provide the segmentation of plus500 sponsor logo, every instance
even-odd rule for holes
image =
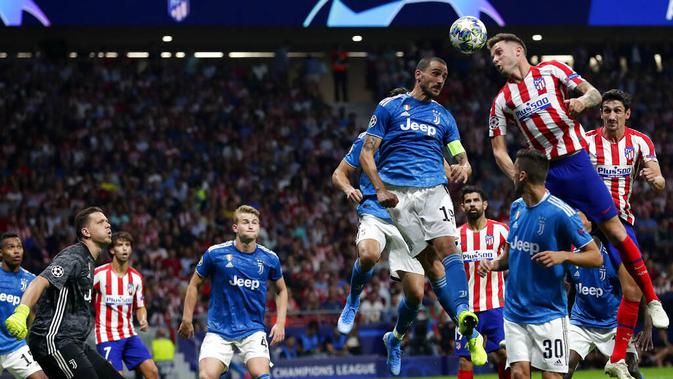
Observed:
[[[605,177],[611,178],[618,177],[627,177],[631,175],[632,171],[632,166],[622,166],[612,165],[614,166],[606,165],[600,165],[596,167],[600,176]]]
[[[515,236],[515,238],[510,247],[513,249],[515,249],[523,252],[527,252],[532,255],[541,251],[540,250],[539,244],[526,241],[521,241],[523,240],[518,239],[518,236]]]
[[[534,100],[529,101],[519,106],[515,113],[517,118],[522,121],[528,119],[532,115],[550,106],[550,102],[549,97],[545,96]]]
[[[464,262],[473,262],[485,260],[492,260],[495,258],[495,254],[493,251],[479,250],[473,251],[462,252]]]
[[[19,304],[21,300],[21,298],[22,297],[4,293],[0,293],[0,301],[7,302],[15,306],[19,305]]]
[[[588,296],[592,296],[598,298],[602,297],[604,293],[604,291],[602,288],[590,286],[585,286],[581,283],[577,283],[576,285],[576,289],[577,293],[583,295]]]
[[[259,288],[260,286],[260,282],[259,280],[255,280],[239,278],[238,278],[236,274],[229,282],[230,285],[235,286],[247,288],[254,290]]]
[[[428,136],[432,136],[436,135],[437,131],[435,127],[427,124],[422,123],[412,122],[410,118],[407,118],[406,124],[400,124],[400,130],[408,130],[419,131],[428,135]]]

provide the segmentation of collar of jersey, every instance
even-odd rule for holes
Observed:
[[[547,199],[550,195],[550,193],[547,189],[545,194],[539,202],[531,206],[528,206],[527,204],[527,208],[534,208],[538,206],[547,200]]]

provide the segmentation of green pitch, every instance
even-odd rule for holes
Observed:
[[[641,371],[645,379],[669,379],[673,378],[673,368],[641,368]],[[601,371],[603,370],[583,370],[575,373],[572,379],[606,379],[610,378]],[[475,379],[498,379],[497,374],[490,374],[488,375],[475,375]],[[408,379],[438,379],[455,378],[453,377],[427,377],[423,378],[405,378]],[[531,378],[541,378],[541,373],[534,373]]]

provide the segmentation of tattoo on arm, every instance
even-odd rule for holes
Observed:
[[[581,97],[585,104],[587,108],[591,108],[596,106],[601,103],[602,97],[599,91],[588,82],[586,81],[577,86],[577,90],[583,94]]]
[[[375,149],[375,144],[374,140],[368,137],[365,142],[363,148],[364,149],[368,151],[374,151]]]

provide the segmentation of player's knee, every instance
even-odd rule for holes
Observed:
[[[143,376],[147,379],[158,379],[159,375],[159,372],[157,367],[152,360],[150,363],[143,371]]]
[[[358,252],[360,261],[360,265],[363,271],[367,271],[374,267],[378,261],[380,257],[380,255],[377,248],[375,248],[370,245],[366,245],[364,246],[358,247]]]
[[[617,216],[600,224],[600,228],[612,244],[619,244],[627,237],[627,233],[625,228]]]
[[[422,287],[414,286],[413,288],[409,288],[405,290],[405,301],[408,305],[413,307],[418,306],[421,302],[423,298],[424,294],[424,288]]]
[[[460,357],[459,360],[459,370],[464,371],[471,371],[473,370],[473,366],[471,361],[464,357]]]
[[[622,286],[623,296],[626,300],[633,302],[638,302],[642,298],[643,294],[637,284],[632,280],[627,280],[626,283],[621,283]]]
[[[512,366],[511,371],[511,378],[514,379],[529,379],[530,375],[529,369],[524,365],[516,365],[516,364]]]

